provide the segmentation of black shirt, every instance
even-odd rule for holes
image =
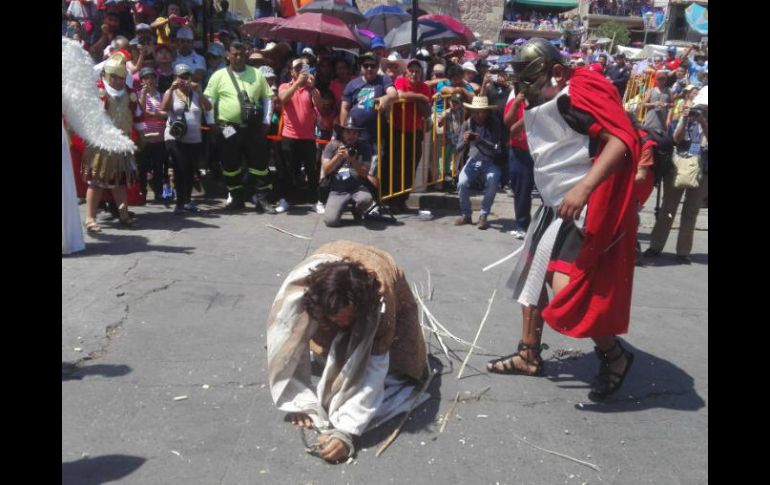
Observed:
[[[618,90],[622,97],[626,88],[627,83],[630,77],[631,70],[628,65],[622,67],[614,63],[607,71],[607,76],[610,80],[615,86]]]

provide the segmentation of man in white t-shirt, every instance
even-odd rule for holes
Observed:
[[[193,49],[193,31],[187,27],[181,27],[177,32],[176,38],[177,44],[177,55],[173,63],[174,68],[178,64],[184,64],[190,67],[193,71],[193,81],[201,83],[206,73],[206,61],[204,57],[196,53]]]

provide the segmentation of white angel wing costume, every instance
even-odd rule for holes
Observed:
[[[111,151],[120,152],[132,152],[137,148],[132,141],[116,128],[107,115],[100,101],[97,89],[93,81],[93,61],[87,52],[75,41],[62,37],[62,114],[66,119],[68,126],[89,144]],[[62,122],[62,254],[69,254],[85,248],[80,221],[71,158],[69,148],[69,140]]]

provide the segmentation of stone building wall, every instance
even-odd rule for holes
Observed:
[[[480,34],[479,40],[489,40],[496,42],[503,19],[504,0],[418,0],[418,7],[430,13],[446,15],[456,18],[469,27],[472,31]],[[405,10],[410,4],[402,4],[394,0],[357,0],[358,7],[363,12],[375,6],[385,4],[402,6]]]

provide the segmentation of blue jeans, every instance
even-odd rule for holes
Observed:
[[[458,189],[461,213],[464,216],[470,217],[472,212],[469,192],[473,184],[483,183],[484,187],[484,194],[480,214],[485,215],[489,214],[498,188],[501,175],[500,168],[490,161],[477,161],[469,158],[463,169],[459,176]]]
[[[512,147],[509,152],[509,166],[510,185],[514,194],[515,230],[523,231],[527,231],[531,221],[532,192],[534,185],[534,177],[533,170],[534,162],[529,152],[518,148]]]

